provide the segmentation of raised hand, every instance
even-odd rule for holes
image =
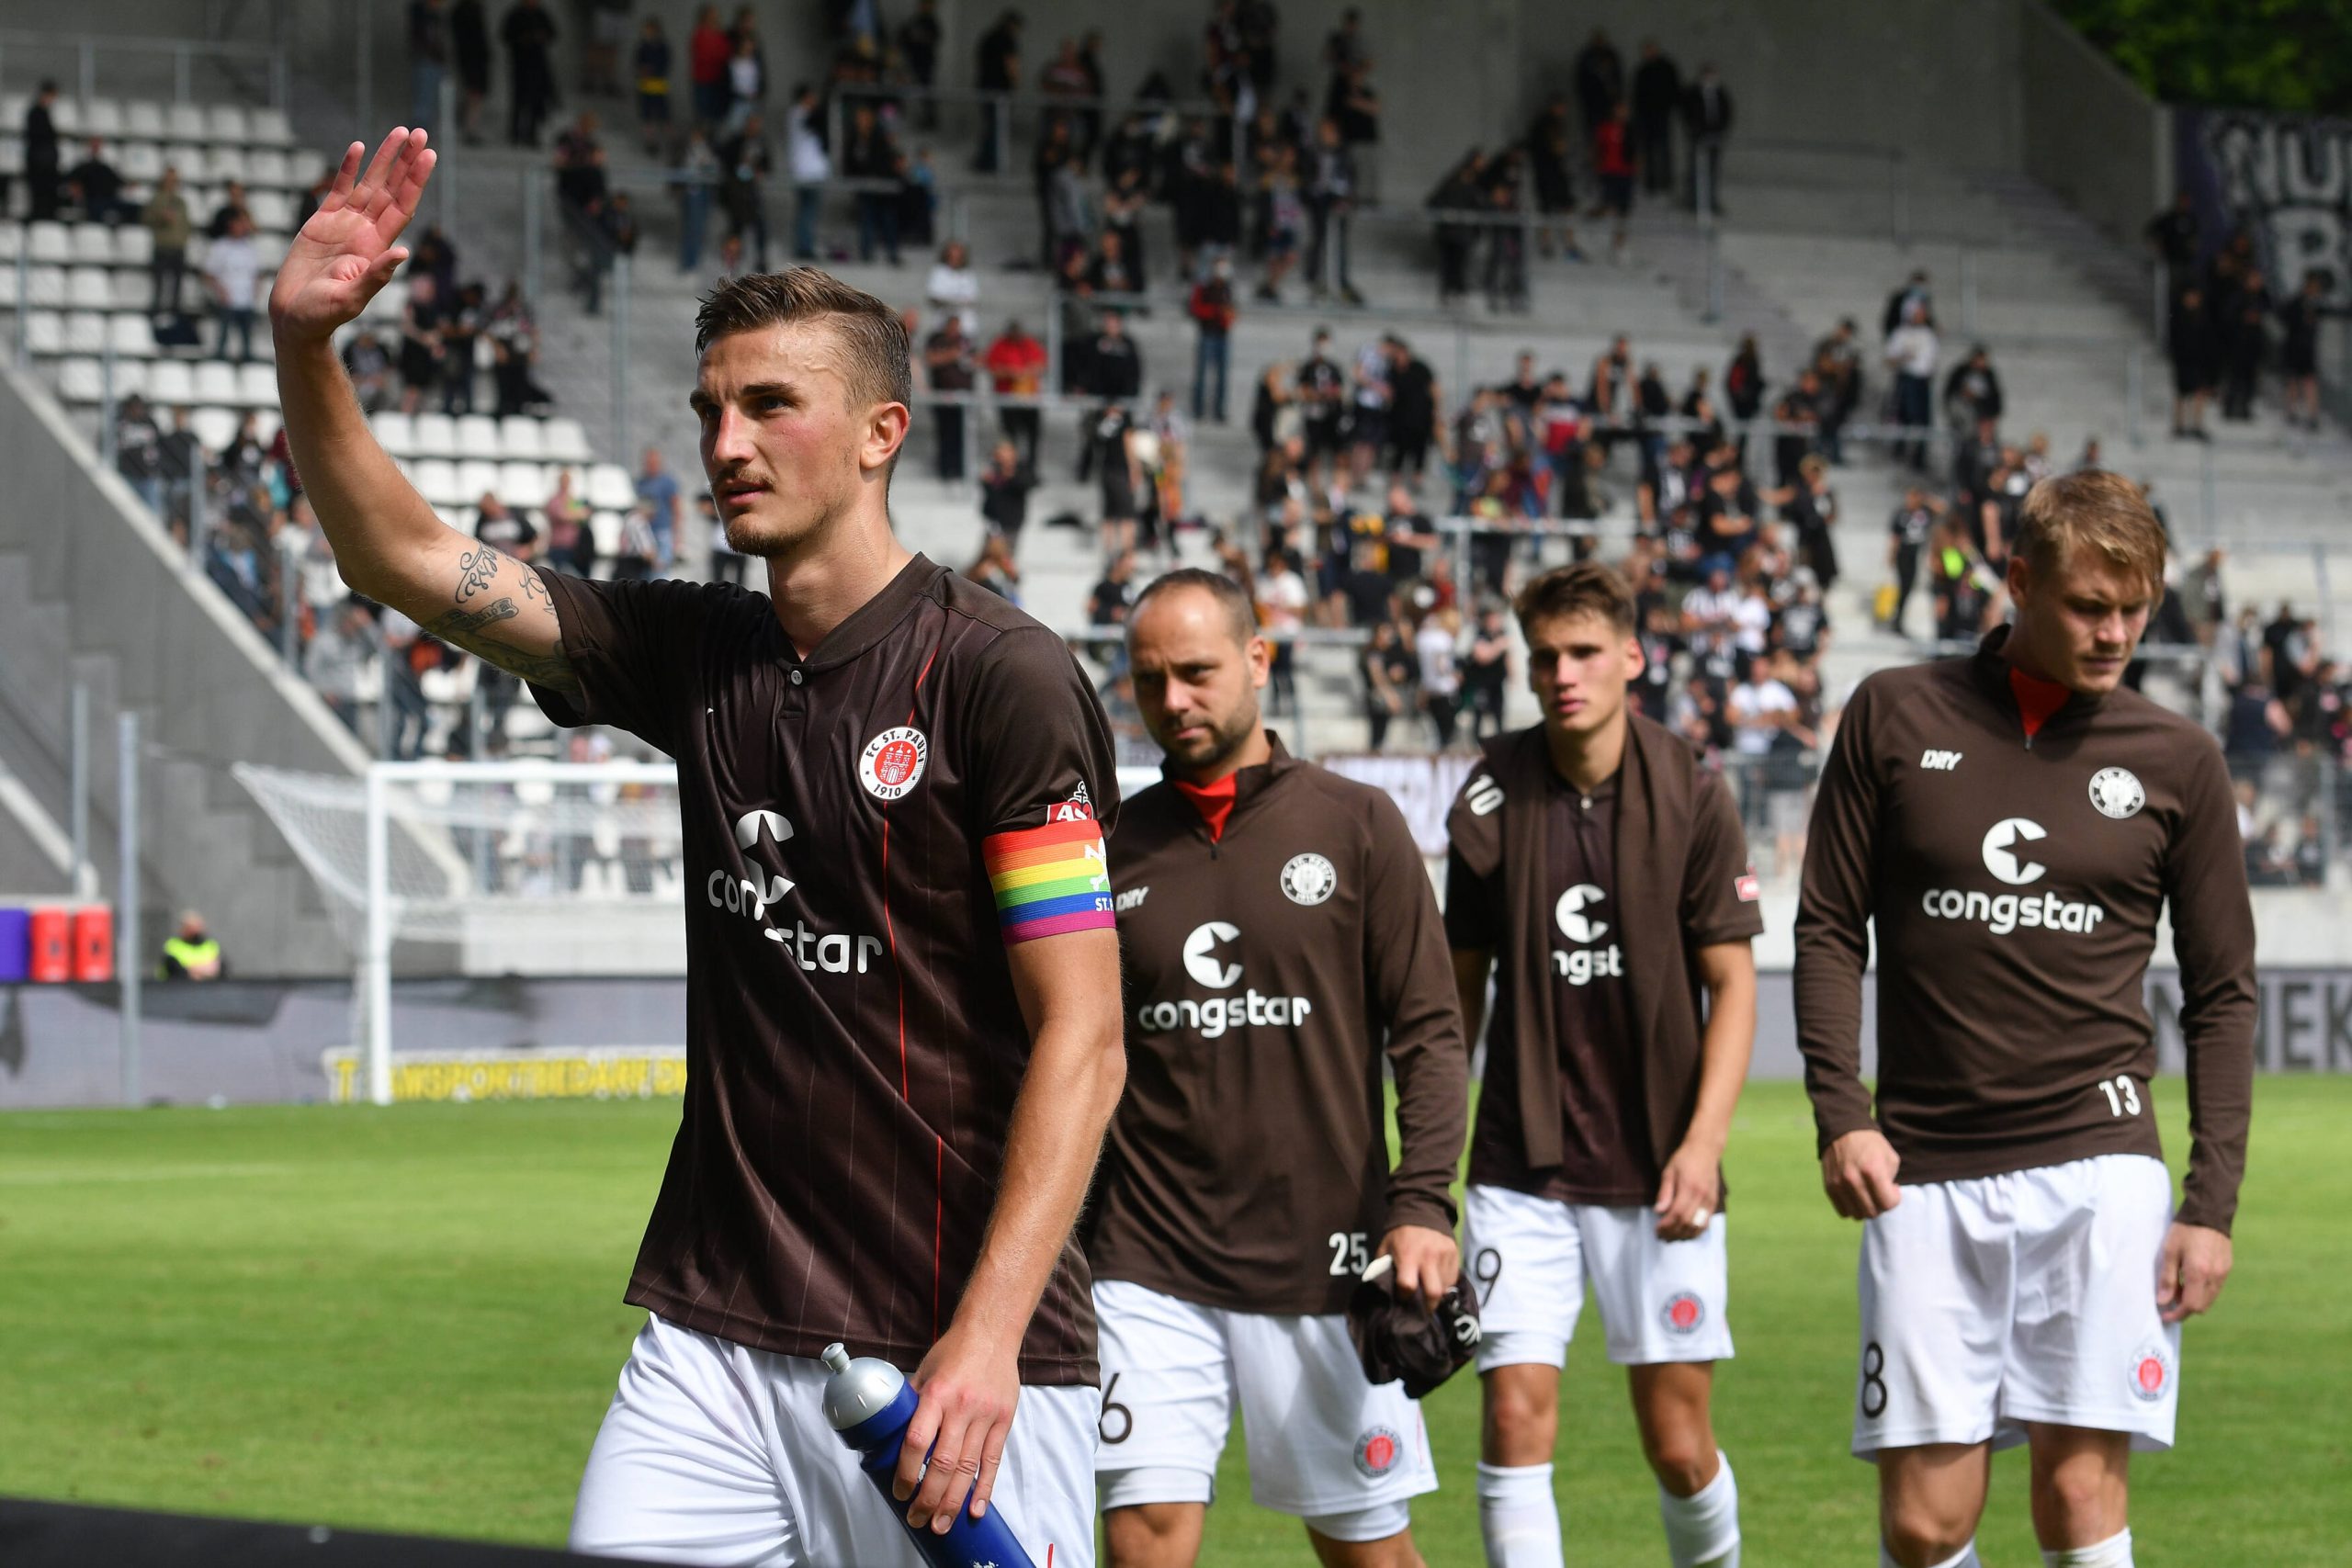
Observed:
[[[346,150],[331,190],[294,239],[277,271],[269,303],[272,330],[281,337],[322,341],[358,314],[410,254],[395,243],[415,213],[437,155],[426,147],[426,131],[403,128],[391,130],[361,174],[362,143],[355,142]]]

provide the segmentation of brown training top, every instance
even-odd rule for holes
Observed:
[[[2243,1173],[2253,1066],[2255,931],[2231,783],[2218,746],[2199,727],[2125,689],[2099,700],[2073,695],[2029,737],[2002,649],[2007,628],[1992,633],[1975,656],[1877,672],[1861,683],[1844,712],[1814,809],[1796,935],[1795,1004],[1820,1144],[1873,1123],[1871,1094],[1859,1077],[1861,977],[1873,930],[1879,956],[1877,1122],[1901,1157],[1900,1180],[1926,1182],[1989,1176],[2109,1153],[2160,1154],[2150,1082],[2157,1056],[2142,989],[2161,913],[2169,901],[2182,986],[2192,1147],[2179,1219],[2227,1231]]]
[[[1405,1223],[1453,1232],[1452,1186],[1466,1126],[1467,1063],[1442,923],[1430,879],[1406,821],[1387,795],[1285,754],[1277,743],[1272,762],[1242,770],[1221,838],[1214,840],[1200,810],[1169,782],[1144,790],[1124,807],[1111,846],[1125,986],[1128,1073],[1125,1097],[1114,1120],[1087,1248],[1095,1272],[1203,1304],[1268,1314],[1340,1313],[1385,1230]],[[1385,1131],[1383,1053],[1395,1068],[1401,1151],[1392,1170]]]
[[[1573,791],[1553,762],[1542,725],[1490,739],[1450,811],[1446,921],[1453,949],[1494,954],[1497,984],[1469,1179],[1566,1201],[1631,1205],[1653,1201],[1663,1165],[1687,1134],[1704,1061],[1700,949],[1752,939],[1763,926],[1737,811],[1720,776],[1702,770],[1686,742],[1637,714],[1629,716],[1623,766],[1589,797]]]
[[[626,1299],[673,1322],[764,1350],[812,1359],[830,1342],[911,1369],[948,1325],[976,1258],[1003,1168],[1005,1138],[1032,1043],[1011,982],[1006,942],[1112,923],[1100,828],[1116,809],[1112,742],[1091,691],[1060,638],[996,596],[919,556],[802,660],[763,596],[713,583],[594,581],[543,572],[584,696],[533,692],[557,724],[612,723],[677,759],[686,883],[688,1072],[683,1119]],[[1034,1384],[1097,1382],[1090,1277],[1075,1241],[1066,1246],[1021,1348],[1020,1377]]]

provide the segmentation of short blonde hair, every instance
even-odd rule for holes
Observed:
[[[2162,594],[2167,543],[2165,529],[2138,484],[2105,470],[2087,470],[2047,479],[2034,485],[2022,502],[2016,549],[2037,578],[2053,581],[2078,552],[2087,549],[2114,566],[2141,579],[2152,599]]]

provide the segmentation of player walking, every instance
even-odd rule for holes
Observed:
[[[1419,1410],[1397,1382],[1370,1383],[1340,1314],[1372,1255],[1393,1255],[1398,1287],[1433,1304],[1460,1279],[1450,1188],[1466,1122],[1466,1063],[1433,892],[1408,827],[1387,795],[1289,756],[1261,725],[1259,698],[1271,665],[1247,596],[1226,577],[1187,569],[1158,578],[1131,614],[1128,637],[1136,703],[1166,757],[1165,780],[1127,803],[1113,839],[1120,941],[1127,981],[1130,1092],[1114,1121],[1090,1239],[1106,1382],[1098,1470],[1114,1568],[1187,1568],[1195,1561],[1237,1391],[1242,1405],[1255,1501],[1302,1518],[1327,1568],[1419,1568],[1407,1499],[1436,1486]],[[1392,1170],[1384,1133],[1383,1054],[1394,1065],[1402,1152]]]
[[[1762,929],[1736,808],[1719,777],[1701,771],[1688,744],[1627,709],[1627,684],[1644,670],[1631,593],[1614,571],[1590,563],[1554,570],[1526,586],[1516,605],[1543,724],[1491,739],[1451,811],[1446,920],[1465,1025],[1474,1039],[1495,970],[1497,993],[1465,1201],[1465,1247],[1483,1296],[1481,1525],[1492,1568],[1560,1568],[1563,1544],[1552,1483],[1559,1374],[1589,1281],[1604,1314],[1609,1359],[1625,1366],[1645,1458],[1658,1479],[1661,1517],[1675,1568],[1737,1568],[1740,1543],[1736,1479],[1714,1440],[1710,1416],[1713,1362],[1732,1356],[1720,1158],[1752,1050],[1757,982],[1748,942]]]
[[[1873,674],[1847,706],[1815,807],[1796,939],[1795,1000],[1828,1196],[1839,1214],[1866,1222],[1860,1267],[1861,1352],[1852,1450],[1879,1465],[1883,1562],[1912,1568],[1972,1566],[1993,1447],[2030,1443],[2032,1520],[2051,1565],[2128,1568],[2127,1454],[2171,1446],[2177,1396],[2179,1320],[2210,1307],[2227,1275],[2251,1099],[2255,935],[2230,783],[2219,748],[2198,726],[2117,686],[2163,586],[2164,531],[2135,487],[2109,473],[2087,472],[2043,481],[2027,495],[2007,576],[2016,624],[1987,636],[1977,655]],[[2177,1216],[2154,1121],[2154,1043],[2143,1000],[2144,973],[2167,902],[2180,965],[2193,1145]],[[1860,1075],[1860,980],[1873,933],[1879,955],[1877,1104]]]
[[[433,166],[423,132],[393,131],[361,177],[356,144],[278,273],[271,304],[286,420],[297,464],[350,584],[530,682],[553,719],[622,726],[678,759],[687,890],[689,1076],[681,1126],[627,1298],[650,1312],[588,1462],[571,1538],[581,1550],[688,1562],[774,1565],[914,1563],[905,1535],[821,1416],[820,1349],[830,1341],[910,1368],[921,1399],[897,1479],[911,1521],[944,1530],[957,1507],[999,1500],[1039,1563],[1090,1562],[1098,1393],[1089,1275],[1069,1233],[1121,1084],[1117,955],[1101,839],[1115,796],[1108,733],[1082,676],[1053,634],[896,542],[886,497],[909,421],[908,343],[889,308],[811,269],[734,279],[706,300],[696,325],[702,458],[731,546],[766,558],[774,598],[684,581],[595,582],[534,571],[442,525],[371,437],[330,344],[407,254],[396,243]]]

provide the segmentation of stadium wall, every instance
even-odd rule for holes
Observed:
[[[20,573],[27,601],[43,612],[0,615],[0,698],[16,707],[22,730],[56,739],[71,681],[84,680],[92,689],[94,841],[110,890],[117,807],[116,714],[126,705],[142,714],[141,829],[147,936],[160,945],[167,908],[200,907],[235,964],[282,974],[334,973],[350,964],[310,885],[273,826],[226,770],[239,759],[315,772],[354,773],[366,765],[365,750],[219,592],[193,590],[185,557],[119,477],[102,470],[94,453],[37,385],[12,368],[0,370],[0,567]],[[45,759],[56,777],[64,774],[63,756]]]
[[[2151,98],[2113,62],[2076,32],[2041,0],[2018,0],[2021,43],[2018,73],[2022,172],[2072,203],[2112,239],[2135,248],[2150,217],[2170,201],[2174,177],[2171,109]]]
[[[396,979],[394,988],[396,1038],[445,1044],[394,1052],[395,1098],[401,1100],[671,1097],[684,1087],[684,983],[680,977],[505,978]],[[364,1083],[353,1038],[349,982],[234,979],[214,984],[149,987],[142,1014],[142,1084],[153,1103],[346,1102]],[[112,986],[0,986],[0,1111],[116,1106],[120,1101],[118,994]],[[2352,1073],[2352,967],[2269,969],[2261,976],[2256,1051],[2260,1069],[2285,1074]],[[1801,1077],[1789,973],[1775,970],[1761,976],[1758,1035],[1751,1076],[1760,1080]],[[2183,1068],[2177,974],[2157,969],[2150,973],[2146,995],[2163,1072]],[[1874,1027],[1865,1023],[1863,1070],[1875,1071]],[[1865,1020],[1874,1018],[1874,976],[1865,980]]]

